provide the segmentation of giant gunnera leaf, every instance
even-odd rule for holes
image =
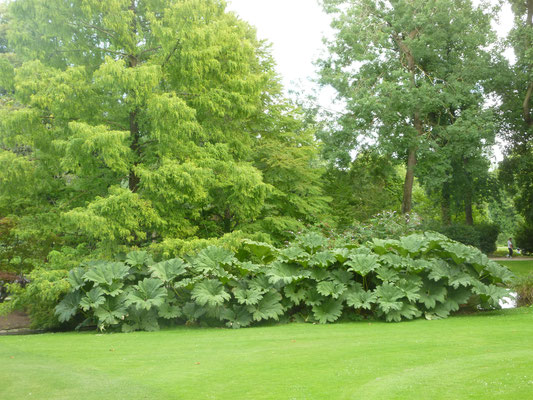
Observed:
[[[153,307],[157,308],[162,305],[167,296],[167,292],[162,283],[159,279],[151,278],[145,278],[144,280],[133,286],[133,289],[129,292],[128,297],[129,303],[135,306],[139,310],[149,310]]]
[[[315,319],[319,322],[323,324],[336,321],[340,317],[342,313],[343,305],[343,301],[340,299],[336,300],[331,298],[318,305],[313,306],[312,308]]]
[[[65,322],[71,319],[78,311],[82,295],[79,291],[73,291],[75,292],[68,293],[63,299],[55,308],[55,312],[60,322]]]
[[[356,254],[350,256],[350,260],[346,261],[346,265],[350,266],[349,270],[357,273],[362,276],[365,276],[372,271],[373,271],[379,266],[378,261],[378,256],[371,254]]]
[[[99,287],[95,287],[88,292],[87,292],[85,296],[81,299],[80,304],[81,308],[85,311],[96,308],[105,302],[104,291]]]
[[[147,268],[151,273],[152,277],[158,278],[165,283],[171,282],[176,278],[186,273],[186,265],[184,261],[179,258],[169,260],[160,262],[152,265]]]
[[[264,295],[262,299],[256,304],[247,306],[247,310],[252,314],[254,320],[257,321],[273,318],[272,319],[278,320],[280,315],[283,315],[284,309],[281,303],[282,296],[276,291],[272,290]]]
[[[231,296],[224,288],[224,286],[217,280],[211,279],[213,280],[205,280],[196,284],[191,294],[191,298],[198,304],[202,306],[208,305],[212,307],[219,306],[223,305],[225,301],[229,300]]]

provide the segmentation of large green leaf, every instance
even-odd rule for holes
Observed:
[[[388,253],[393,249],[399,245],[399,241],[391,239],[385,240],[376,238],[375,237],[370,244],[371,247],[374,252],[380,255],[383,255]]]
[[[274,261],[276,262],[271,263],[265,274],[267,276],[270,283],[275,284],[279,283],[288,284],[294,281],[296,281],[308,276],[308,272],[304,270],[297,264],[287,263],[279,261]]]
[[[168,299],[159,307],[158,312],[158,316],[167,319],[174,319],[180,317],[182,313],[181,309],[179,306],[172,303],[168,301]]]
[[[228,275],[224,267],[230,267],[236,260],[232,252],[217,246],[209,246],[199,252],[196,256],[192,258],[192,262],[194,269],[197,273],[206,274],[216,276],[227,277]]]
[[[428,260],[430,263],[428,266],[429,271],[428,278],[434,281],[438,281],[445,278],[449,278],[452,274],[452,269],[447,262],[440,259],[432,259]]]
[[[336,321],[342,314],[343,306],[343,301],[340,299],[336,300],[332,299],[327,299],[327,300],[318,305],[312,306],[313,313],[316,320],[323,324]]]
[[[348,260],[350,254],[350,250],[346,248],[336,248],[331,251],[338,262],[343,263],[347,260]]]
[[[236,305],[229,309],[226,309],[223,315],[223,319],[227,320],[226,325],[227,326],[235,329],[248,326],[252,323],[252,316],[245,306]]]
[[[155,331],[159,330],[159,325],[157,319],[157,312],[153,309],[149,310],[143,309],[138,309],[135,307],[130,307],[128,311],[128,315],[127,322],[122,325],[122,331],[126,333],[135,331],[139,330],[150,331]]]
[[[85,269],[80,267],[78,267],[69,271],[68,275],[67,280],[70,284],[73,290],[76,290],[80,288],[85,285],[86,281],[83,278],[83,277],[85,273]]]
[[[219,306],[223,305],[225,301],[228,301],[231,297],[230,293],[227,292],[222,284],[217,280],[212,279],[210,280],[205,280],[196,284],[191,294],[191,298],[198,304],[202,306],[208,305],[212,307]]]
[[[127,254],[125,261],[130,266],[139,268],[153,263],[153,261],[150,255],[145,251],[132,251]]]
[[[119,323],[124,319],[127,314],[126,296],[117,296],[115,297],[106,298],[105,302],[95,309],[94,314],[98,320],[98,325],[101,329],[104,327],[111,325],[115,325]]]
[[[376,269],[377,277],[383,282],[396,282],[399,278],[398,272],[396,271],[392,268],[385,266],[380,266]]]
[[[307,298],[308,294],[308,289],[305,287],[299,286],[299,284],[297,284],[293,283],[284,287],[284,292],[286,297],[288,298],[296,305],[300,304],[303,300]]]
[[[203,316],[206,312],[206,307],[198,305],[197,303],[193,302],[189,302],[184,305],[184,306],[182,310],[183,312],[188,321],[196,321]]]
[[[167,296],[167,290],[163,287],[163,283],[161,280],[153,278],[146,278],[142,281],[138,282],[128,294],[128,299],[129,303],[134,305],[139,310],[149,310],[154,307],[156,308],[162,305]]]
[[[124,279],[128,275],[129,271],[129,267],[123,263],[117,262],[98,262],[91,267],[84,275],[84,280],[92,282],[96,285],[112,285],[114,281],[119,281]]]
[[[407,303],[403,303],[401,308],[397,310],[393,309],[384,314],[387,322],[399,322],[403,319],[411,319],[419,317],[422,313],[415,305]]]
[[[79,308],[82,295],[80,291],[73,291],[75,292],[68,293],[63,299],[55,308],[55,312],[60,322],[65,322],[69,320],[77,313]]]
[[[351,254],[350,259],[344,263],[350,267],[348,270],[355,272],[361,275],[361,276],[365,276],[369,273],[375,270],[379,265],[378,261],[379,259],[377,255],[371,254],[366,255],[364,254],[357,254],[352,256]]]
[[[95,287],[88,292],[87,292],[85,296],[81,299],[80,304],[81,308],[85,311],[87,311],[90,309],[95,309],[99,306],[105,302],[104,291],[99,287]]]
[[[379,308],[386,314],[391,310],[402,310],[403,302],[398,300],[405,296],[404,295],[403,291],[397,287],[390,283],[385,283],[376,288],[375,293],[377,297],[377,301],[376,302]]]
[[[305,266],[307,266],[310,258],[310,254],[306,252],[303,248],[296,246],[291,246],[281,250],[280,253],[281,259],[282,259],[288,262],[297,262]]]
[[[165,261],[154,264],[148,267],[148,269],[151,273],[152,277],[158,278],[165,283],[167,283],[172,281],[179,276],[184,275],[187,271],[185,262],[179,258],[169,260]]]
[[[370,310],[373,304],[377,301],[377,297],[375,293],[370,291],[364,291],[360,285],[354,287],[349,289],[346,295],[346,301],[348,305],[356,309],[365,309]]]
[[[307,292],[307,296],[304,300],[304,303],[309,306],[314,306],[319,305],[324,301],[327,299],[319,293],[316,289],[316,288],[311,287]]]
[[[253,241],[245,238],[242,242],[244,248],[257,257],[261,260],[268,262],[272,261],[278,254],[278,250],[274,247],[266,243]]]
[[[496,278],[496,281],[506,284],[512,283],[516,276],[507,268],[493,261],[489,261],[481,273],[485,274],[489,274],[490,278]]]
[[[347,288],[347,286],[343,284],[336,283],[329,281],[325,281],[317,283],[317,290],[321,295],[337,299],[343,295]]]
[[[104,293],[104,294],[108,295],[112,297],[115,297],[123,293],[123,288],[124,284],[123,281],[115,281],[110,285],[100,285]]]
[[[400,238],[396,247],[399,253],[403,256],[411,255],[412,256],[416,256],[424,252],[427,240],[424,235],[416,234],[411,234],[413,235],[405,236]]]
[[[310,253],[314,253],[318,250],[324,247],[327,243],[327,239],[323,236],[314,232],[312,232],[307,234],[303,235],[298,238],[298,244]]]
[[[353,280],[354,276],[352,272],[341,268],[342,269],[338,269],[332,270],[331,269],[329,279],[336,283],[341,284],[347,285]]]
[[[443,281],[436,282],[429,280],[424,280],[419,292],[420,296],[419,302],[423,303],[427,309],[431,309],[435,307],[437,302],[442,302],[446,299],[447,290],[445,286]]]
[[[278,317],[284,313],[284,309],[281,303],[282,296],[276,291],[272,290],[264,295],[262,299],[256,304],[247,306],[247,310],[252,314],[254,320],[258,321],[271,318],[277,320],[280,318]]]
[[[415,275],[410,275],[410,276],[399,279],[395,284],[403,293],[406,298],[411,302],[414,302],[420,299],[419,291],[422,285],[422,279]]]
[[[331,265],[337,261],[337,260],[333,252],[329,251],[322,251],[316,253],[312,255],[309,261],[309,265],[312,266],[317,266],[323,268],[329,267]]]
[[[473,277],[466,273],[461,271],[454,271],[454,272],[450,277],[448,281],[449,285],[456,289],[460,286],[469,287],[477,281]]]
[[[480,282],[476,282],[473,286],[474,293],[479,294],[483,302],[487,303],[491,307],[496,308],[500,308],[499,301],[505,297],[509,295],[508,289],[491,284],[487,285]]]
[[[266,291],[265,289],[256,286],[251,288],[244,284],[242,284],[232,289],[235,298],[240,304],[251,305],[256,304],[262,299],[263,295]]]
[[[461,243],[450,241],[445,241],[442,243],[442,247],[454,261],[458,265],[466,261],[470,256],[473,250],[473,249]]]

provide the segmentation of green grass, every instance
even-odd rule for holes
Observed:
[[[325,325],[296,324],[235,330],[182,328],[151,333],[116,334],[70,333],[0,337],[0,399],[237,399],[527,399],[533,392],[533,308],[523,308],[431,321],[421,320],[393,324],[368,322]]]
[[[520,276],[524,276],[533,273],[533,260],[512,260],[507,261],[498,261],[500,264],[505,266],[511,270],[515,275]]]

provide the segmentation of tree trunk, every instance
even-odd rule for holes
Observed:
[[[467,225],[472,225],[474,224],[472,207],[472,192],[470,188],[467,188],[465,195],[464,203],[465,209],[465,221]]]
[[[412,209],[412,191],[414,180],[414,175],[416,163],[416,147],[412,145],[411,146],[408,151],[407,169],[405,178],[402,205],[402,213],[410,213]],[[393,37],[399,47],[401,52],[406,58],[410,74],[411,88],[416,90],[416,65],[414,57],[410,49],[409,48],[398,35],[394,34]],[[419,136],[423,136],[423,125],[419,109],[416,108],[413,115],[413,124]],[[415,29],[408,34],[409,38],[414,39],[419,31]]]
[[[137,115],[137,109],[129,113],[130,129],[130,136],[132,141],[130,147],[135,158],[133,165],[130,169],[129,174],[128,182],[128,186],[131,191],[135,193],[137,191],[140,179],[136,174],[134,168],[138,165],[139,153],[139,127],[136,119]]]
[[[450,190],[450,186],[448,182],[444,182],[442,187],[441,196],[441,220],[443,225],[451,225],[451,211],[450,209],[451,205]]]
[[[407,168],[404,184],[403,196],[402,205],[402,213],[406,214],[411,212],[412,206],[412,191],[414,180],[414,173],[416,162],[416,153],[415,149],[411,148],[408,153]]]
[[[463,166],[465,174],[464,200],[465,216],[465,221],[467,225],[472,225],[474,224],[472,208],[473,196],[473,183],[470,175],[467,170],[468,162],[469,162],[468,158],[463,158]]]

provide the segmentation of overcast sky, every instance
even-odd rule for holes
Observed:
[[[318,86],[310,81],[316,78],[316,69],[313,63],[325,50],[323,43],[323,36],[332,37],[333,31],[330,27],[331,18],[320,7],[317,0],[228,0],[228,10],[236,12],[241,18],[257,28],[258,37],[271,42],[273,55],[277,63],[277,70],[281,77],[286,90],[294,90],[309,93]],[[513,24],[513,15],[508,3],[505,3],[499,16],[499,21],[495,21],[493,25],[501,39],[507,35]],[[318,99],[319,105],[324,108],[330,110],[342,111],[344,105],[334,102],[335,91],[331,89],[322,90]],[[500,142],[494,147],[493,162],[501,161],[504,144]],[[513,62],[514,54],[510,48],[505,54]],[[475,5],[481,0],[473,0]],[[488,0],[493,3],[499,0]]]
[[[278,72],[282,76],[285,89],[298,89],[300,82],[306,89],[312,86],[305,82],[311,77],[315,76],[315,68],[313,63],[324,50],[322,39],[325,35],[330,37],[333,31],[330,27],[330,17],[324,13],[317,0],[228,0],[228,9],[235,12],[244,20],[256,27],[259,39],[266,39],[273,44],[273,54],[278,66]],[[510,7],[507,3],[503,8],[499,23],[494,26],[501,37],[505,36],[512,26],[513,18]]]

